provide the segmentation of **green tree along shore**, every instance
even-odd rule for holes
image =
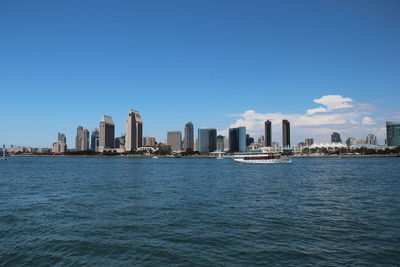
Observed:
[[[305,147],[302,151],[303,154],[322,154],[327,155],[342,154],[346,154],[367,155],[399,155],[400,153],[400,146],[390,149],[391,148],[379,149],[371,149],[364,147],[356,148],[354,149],[342,148],[335,150],[329,150],[326,148],[314,148],[310,149]]]

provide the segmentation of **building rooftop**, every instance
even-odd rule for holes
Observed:
[[[114,124],[111,116],[103,115],[102,120],[101,118],[101,122],[105,122],[107,124]]]

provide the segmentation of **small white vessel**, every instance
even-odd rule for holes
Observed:
[[[5,155],[5,146],[3,143],[3,156],[4,157],[0,158],[0,160],[7,160],[6,156]]]
[[[158,156],[154,156],[151,158],[155,159],[158,159]]]
[[[216,158],[218,160],[222,160],[223,158],[223,153],[225,152],[216,151],[218,152],[214,152],[212,153],[217,155]]]
[[[264,164],[268,164],[287,163],[291,163],[291,157],[287,155],[284,155],[280,153],[272,152],[250,152],[248,153],[243,153],[235,154],[233,157],[234,161],[240,163]]]

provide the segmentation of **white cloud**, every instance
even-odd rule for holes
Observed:
[[[312,115],[316,113],[321,113],[329,111],[326,108],[322,107],[316,107],[318,108],[308,109],[306,113],[308,115]]]
[[[377,133],[381,130],[376,121],[367,115],[377,110],[375,107],[369,104],[355,102],[350,98],[344,97],[340,95],[327,95],[313,101],[316,103],[324,105],[316,108],[307,109],[304,114],[263,113],[259,113],[254,110],[248,110],[241,114],[237,114],[238,119],[231,124],[229,128],[234,127],[245,126],[248,133],[256,138],[264,134],[264,121],[269,120],[272,122],[273,140],[279,142],[281,138],[282,124],[282,119],[287,119],[291,124],[292,139],[293,145],[306,137],[313,137],[316,141],[325,142],[330,140],[330,134],[334,131],[342,132],[342,140],[349,136],[364,138],[369,133]],[[221,133],[227,133],[227,130],[222,130]]]
[[[362,124],[367,125],[374,125],[375,123],[375,122],[371,117],[365,116],[362,120]]]
[[[312,100],[316,103],[326,105],[328,110],[332,110],[346,108],[350,108],[354,106],[351,104],[350,103],[354,101],[350,98],[346,98],[340,95],[326,95],[322,97],[318,99],[316,99]]]

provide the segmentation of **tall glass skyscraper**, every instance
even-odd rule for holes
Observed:
[[[188,122],[185,126],[184,137],[184,142],[183,146],[184,150],[190,149],[193,150],[194,148],[194,131],[192,122]]]
[[[400,146],[400,122],[386,122],[387,140],[387,146]]]
[[[217,133],[216,129],[212,128],[199,128],[198,131],[198,149],[200,153],[205,153],[214,152],[216,149],[216,141]]]
[[[61,142],[66,143],[66,137],[64,133],[58,133],[58,142]]]
[[[236,128],[230,128],[229,131],[229,148],[230,152],[245,152],[246,150],[246,127],[240,127]]]
[[[77,128],[77,132],[75,140],[75,149],[79,151],[83,150],[82,147],[83,132],[83,128],[82,126],[78,126]]]
[[[288,120],[284,119],[282,122],[282,144],[284,148],[286,147],[290,147],[290,124]]]
[[[128,113],[125,126],[126,130],[125,143],[125,147],[126,151],[130,151],[135,150],[140,147],[142,147],[143,135],[143,123],[140,115],[138,111],[131,109]]]
[[[97,151],[96,147],[98,146],[99,130],[100,129],[96,128],[92,130],[91,137],[91,142],[90,146],[91,150]]]
[[[341,137],[339,133],[337,132],[333,132],[331,136],[331,142],[334,143],[341,143],[342,141],[341,142]]]
[[[109,116],[104,115],[101,120],[100,122],[100,126],[99,149],[101,153],[103,149],[108,148],[114,148],[115,127],[115,126],[111,117]]]
[[[272,135],[271,130],[272,132],[271,122],[270,120],[266,120],[264,125],[265,127],[265,133],[264,138],[265,146],[267,147],[271,147],[272,145]]]

